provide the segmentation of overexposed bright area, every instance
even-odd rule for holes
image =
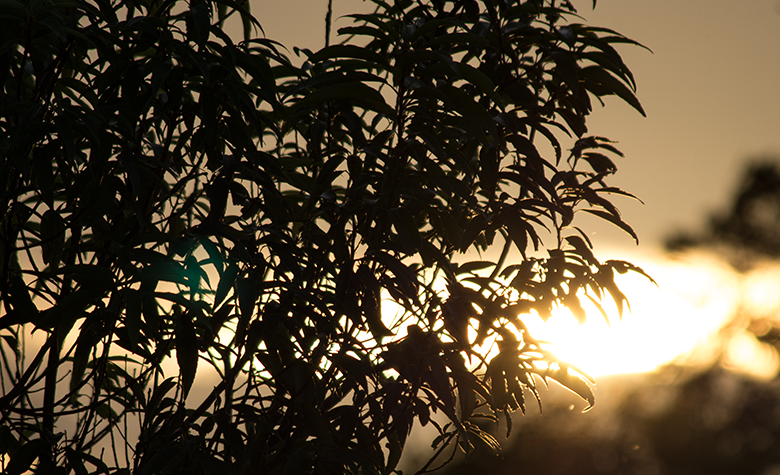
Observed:
[[[629,300],[632,309],[620,318],[615,305],[605,305],[610,320],[608,324],[598,310],[585,299],[583,305],[588,313],[588,321],[581,326],[567,309],[561,309],[545,323],[537,316],[524,317],[531,334],[537,339],[549,341],[549,347],[561,360],[574,364],[592,376],[648,372],[669,364],[685,365],[703,368],[719,362],[731,370],[762,379],[770,379],[776,375],[780,365],[774,348],[758,340],[754,333],[746,331],[747,323],[742,315],[770,314],[780,308],[777,290],[780,286],[780,274],[777,269],[759,269],[741,275],[715,256],[699,253],[674,257],[659,255],[632,260],[656,280],[658,288],[639,274],[618,276],[616,281]]]

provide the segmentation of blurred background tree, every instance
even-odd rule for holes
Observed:
[[[738,185],[729,209],[712,214],[707,228],[701,231],[678,231],[667,240],[666,246],[674,254],[698,249],[718,253],[737,271],[747,277],[750,272],[764,268],[777,266],[780,255],[780,157],[766,157],[750,160]],[[761,342],[773,346],[776,354],[780,348],[780,319],[773,308],[768,314],[760,309],[756,310],[746,301],[739,307],[730,324],[722,329],[724,342],[743,330],[747,330]],[[776,294],[779,290],[766,290]]]
[[[668,250],[681,252],[694,247],[716,247],[729,253],[729,261],[737,270],[749,270],[758,259],[777,259],[780,254],[780,164],[779,157],[765,157],[767,158],[749,160],[734,197],[730,208],[711,215],[707,229],[698,232],[687,230],[678,231],[667,239],[666,246]]]
[[[498,449],[497,439],[474,422],[504,416],[510,432],[512,411],[525,410],[526,394],[538,400],[540,381],[557,381],[593,405],[592,380],[541,347],[525,328],[521,315],[533,312],[547,319],[558,305],[568,307],[580,319],[587,318],[579,300],[614,301],[621,313],[627,299],[615,283],[615,273],[644,272],[626,261],[598,261],[575,219],[582,211],[604,219],[637,238],[609,197],[631,195],[607,183],[621,154],[607,138],[589,135],[586,121],[595,99],[614,94],[642,113],[633,78],[614,46],[637,43],[611,30],[568,21],[579,18],[568,0],[377,2],[375,13],[353,15],[354,25],[340,29],[342,41],[315,52],[301,49],[302,65],[294,65],[275,41],[254,37],[260,27],[245,0],[131,0],[65,1],[5,0],[0,15],[1,136],[0,309],[0,449],[4,473],[293,473],[392,473],[414,423],[436,425],[436,450]],[[243,39],[230,38],[222,27],[234,19],[243,26]]]

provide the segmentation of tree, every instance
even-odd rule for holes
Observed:
[[[580,298],[613,299],[621,311],[626,299],[614,282],[614,272],[643,271],[623,261],[598,262],[586,235],[573,223],[578,212],[592,213],[635,235],[608,197],[629,194],[607,183],[620,153],[606,138],[588,135],[586,121],[594,99],[615,94],[641,112],[632,75],[613,46],[637,43],[613,31],[573,22],[575,8],[568,1],[375,1],[375,13],[351,15],[355,25],[340,29],[343,41],[316,52],[302,50],[304,65],[295,67],[275,41],[255,37],[259,27],[246,0],[95,0],[4,0],[0,18],[2,94],[0,267],[2,378],[0,446],[9,475],[34,467],[37,473],[393,472],[413,422],[438,424],[437,448],[498,444],[473,421],[523,409],[526,390],[538,400],[537,383],[554,379],[593,404],[589,378],[543,349],[524,327],[521,315],[534,311],[545,318],[560,304],[584,320]],[[196,375],[208,370],[218,375],[218,382],[203,395],[192,391]],[[242,41],[227,36],[222,26],[233,15],[245,26]],[[495,247],[502,250],[497,260],[468,260]],[[403,311],[393,320],[382,306],[392,300]],[[489,359],[475,348],[492,346],[499,352]],[[431,415],[440,412],[450,422],[440,426]],[[522,258],[507,264],[513,245]]]
[[[711,214],[705,229],[695,232],[680,229],[668,237],[666,244],[668,251],[678,254],[698,250],[716,254],[730,264],[740,277],[738,281],[744,295],[738,303],[729,321],[719,332],[718,353],[721,360],[728,362],[728,347],[737,338],[744,338],[746,332],[756,338],[754,345],[777,358],[780,353],[780,323],[777,314],[780,309],[757,306],[748,295],[752,272],[777,267],[780,256],[780,241],[777,234],[780,229],[780,165],[777,157],[768,156],[748,161],[735,194],[727,208]]]
[[[768,258],[775,259],[780,257],[780,240],[777,235],[780,228],[780,170],[776,158],[767,157],[762,159],[752,160],[747,167],[729,209],[711,215],[705,231],[696,233],[681,230],[674,233],[667,238],[666,247],[671,251],[682,251],[694,247],[718,247],[722,250],[726,250],[731,264],[735,269],[743,271],[749,270],[759,258]]]

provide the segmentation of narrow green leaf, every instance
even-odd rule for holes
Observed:
[[[76,475],[88,475],[88,472],[78,452],[69,447],[65,447],[65,452],[66,458],[70,466],[76,473]]]
[[[197,43],[202,49],[208,40],[210,29],[210,15],[208,9],[208,5],[204,2],[198,3],[191,7],[191,11],[195,33],[195,39]]]
[[[569,236],[565,238],[568,243],[575,248],[576,253],[584,259],[589,265],[598,266],[599,262],[592,253],[591,246],[586,243],[580,236]]]
[[[528,236],[529,226],[518,213],[513,216],[508,214],[503,214],[503,222],[511,239],[525,260],[526,254],[526,250],[528,246]]]
[[[579,82],[578,68],[576,63],[571,54],[562,50],[552,52],[551,56],[556,65],[556,72],[567,86],[572,93],[575,97],[579,92],[580,87]]]
[[[338,58],[353,58],[366,60],[376,66],[380,66],[384,69],[391,70],[390,65],[384,57],[366,48],[360,46],[359,45],[332,45],[322,49],[309,58],[310,63],[316,63],[321,62],[327,59]]]
[[[132,289],[125,289],[125,302],[126,308],[124,324],[127,330],[129,343],[131,348],[136,348],[140,340],[142,320],[141,318],[143,305],[142,306],[143,299],[141,294],[138,290]]]
[[[389,475],[395,473],[395,468],[400,460],[403,451],[403,447],[397,433],[395,432],[391,432],[388,438],[389,442],[389,450],[387,462],[385,468],[382,473],[384,475]]]
[[[54,268],[58,267],[60,262],[64,247],[65,235],[65,225],[59,213],[52,209],[48,209],[43,215],[41,220],[42,257],[44,262]]]
[[[648,274],[641,268],[631,263],[625,261],[619,260],[608,260],[603,263],[609,266],[619,273],[624,274],[629,271],[637,272],[645,277],[651,281],[654,285],[658,286],[657,282]]]

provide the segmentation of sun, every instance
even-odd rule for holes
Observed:
[[[657,286],[639,273],[616,274],[616,282],[629,300],[630,309],[620,318],[617,308],[608,298],[603,302],[608,321],[585,295],[580,299],[588,320],[581,325],[566,307],[558,307],[547,321],[534,314],[519,315],[532,335],[560,360],[576,367],[593,377],[651,372],[670,364],[699,368],[720,364],[730,370],[766,380],[775,376],[780,370],[780,359],[771,345],[759,342],[753,334],[735,324],[734,317],[748,305],[757,312],[770,313],[775,309],[780,313],[780,295],[773,290],[780,287],[780,267],[771,272],[763,270],[747,275],[738,273],[716,256],[699,253],[673,258],[660,253],[629,256],[629,261],[641,267],[657,282]],[[388,295],[383,295],[383,318],[389,326],[405,319],[404,312]],[[482,348],[488,361],[498,349],[488,341]],[[445,286],[443,281],[434,286],[443,290]],[[471,338],[476,335],[472,327]]]
[[[743,288],[736,273],[725,264],[712,257],[694,256],[684,260],[672,260],[667,257],[656,256],[644,262],[637,262],[658,282],[658,288],[639,274],[618,275],[616,281],[629,300],[631,312],[625,312],[621,320],[614,305],[606,309],[610,320],[606,322],[601,313],[586,299],[582,300],[588,316],[587,322],[581,325],[567,309],[559,308],[547,322],[536,316],[523,316],[533,337],[549,342],[547,347],[562,360],[574,364],[592,376],[649,372],[671,363],[699,366],[711,365],[720,355],[716,336],[736,312]],[[731,344],[735,369],[759,376],[776,372],[778,364],[771,364],[764,359],[759,369],[746,366],[759,349],[747,338],[742,338],[739,344]]]

